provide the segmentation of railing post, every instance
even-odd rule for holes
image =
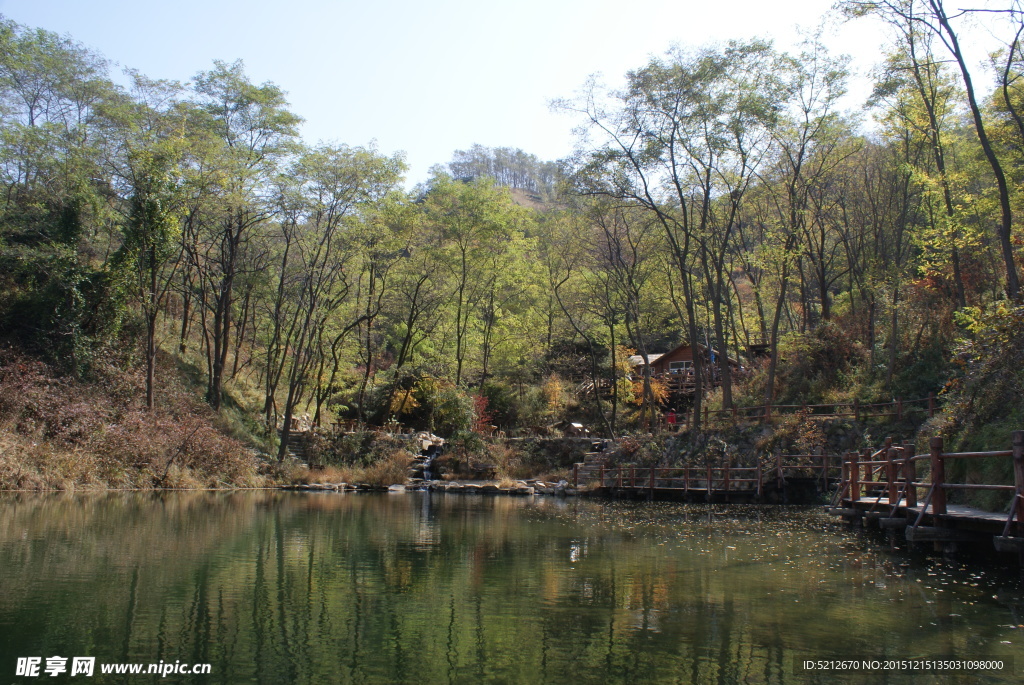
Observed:
[[[836,498],[836,503],[841,505],[844,494],[849,494],[849,467],[848,463],[849,457],[849,452],[838,455],[839,465],[839,478],[838,495]]]
[[[776,478],[778,487],[781,488],[784,478],[782,462],[782,457],[781,453],[776,455]]]
[[[859,454],[855,451],[849,453],[849,466],[850,498],[852,502],[857,502],[860,498],[861,489],[860,482],[860,475]]]
[[[712,468],[709,462],[706,466],[707,492],[707,498],[710,500],[713,490],[713,479]]]
[[[731,460],[728,460],[725,469],[724,483],[723,487],[727,494],[730,488],[731,464]]]
[[[902,448],[903,464],[903,473],[905,481],[906,507],[917,507],[917,488],[915,484],[917,479],[916,470],[916,462],[913,461],[913,451],[906,447]]]
[[[881,452],[882,459],[886,461],[886,482],[889,483],[888,457],[888,453],[892,446],[893,440],[891,436],[887,436],[883,442],[883,449]]]
[[[631,466],[631,470],[630,487],[635,489],[636,485],[636,470],[635,466]]]
[[[935,396],[933,392],[930,392],[928,396],[928,413],[929,417],[933,417],[935,412]]]
[[[888,501],[890,505],[896,505],[898,497],[897,474],[895,461],[897,456],[897,448],[891,447],[887,450],[887,459],[886,470],[888,497]]]
[[[574,463],[573,468],[573,484],[574,488],[578,488],[578,464]]]
[[[599,466],[599,487],[604,487],[605,466],[602,462]]]
[[[860,419],[859,400],[855,398],[853,402],[853,406],[855,421],[859,421]]]
[[[651,496],[653,497],[655,486],[655,467],[652,465],[650,469],[650,488]]]
[[[770,422],[771,418],[771,403],[765,405],[764,410],[764,422]]]
[[[896,400],[896,412],[898,421],[903,419],[902,399],[898,397]]]
[[[933,516],[946,514],[946,493],[943,487],[945,479],[943,448],[943,438],[939,436],[934,436],[930,440],[931,481],[934,487],[931,506]]]
[[[862,463],[863,467],[863,472],[860,478],[862,483],[873,483],[874,480],[873,467],[869,462],[871,461],[871,450],[868,448],[863,448],[861,452]]]
[[[762,469],[762,465],[760,457],[758,457],[757,462],[757,469],[756,473],[757,481],[757,496],[760,497],[762,493],[763,478]]]
[[[1016,506],[1017,528],[1018,534],[1024,532],[1024,430],[1013,431],[1012,438],[1012,446],[1015,480]]]

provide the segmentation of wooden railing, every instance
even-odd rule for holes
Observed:
[[[756,466],[739,466],[685,465],[674,467],[645,467],[626,465],[610,467],[602,465],[597,466],[596,484],[600,487],[635,490],[670,490],[683,492],[698,491],[709,493],[737,491],[761,493],[765,485],[772,482],[781,487],[787,478],[798,476],[820,479],[824,487],[832,477],[839,478],[841,471],[840,457],[825,455],[780,455],[775,458],[775,463],[767,468],[759,460]],[[574,487],[582,485],[578,464],[573,471]]]
[[[882,449],[872,454],[849,453],[843,460],[842,479],[836,500],[854,503],[875,497],[877,503],[884,497],[893,509],[900,505],[914,509],[918,508],[918,490],[928,490],[915,526],[928,511],[933,516],[943,516],[948,514],[947,491],[983,490],[1012,493],[1003,535],[1007,535],[1015,519],[1019,530],[1024,531],[1024,431],[1014,431],[1011,449],[994,451],[945,453],[942,437],[932,437],[929,443],[929,453],[913,455],[910,446],[894,446],[889,438]],[[946,481],[946,462],[951,459],[1012,458],[1015,484],[950,483]],[[919,481],[917,477],[917,463],[926,460],[930,463],[929,481]]]
[[[713,419],[723,419],[735,421],[753,421],[768,422],[781,416],[801,413],[818,418],[852,418],[856,421],[868,418],[895,418],[901,421],[910,411],[919,411],[931,418],[937,412],[935,395],[931,393],[928,397],[908,400],[899,398],[883,403],[860,403],[856,401],[849,403],[819,404],[775,404],[752,407],[734,407],[730,409],[711,410],[707,405],[703,409],[703,418],[705,426]],[[678,422],[682,425],[692,425],[693,413],[679,414]]]

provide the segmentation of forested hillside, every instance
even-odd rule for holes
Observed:
[[[209,411],[210,421],[247,443],[285,457],[293,417],[324,426],[347,419],[380,426],[391,420],[453,437],[492,430],[532,430],[563,420],[583,421],[595,434],[618,435],[652,426],[668,408],[693,415],[692,431],[700,432],[701,408],[920,398],[936,392],[947,410],[933,425],[964,443],[1000,442],[1024,421],[1024,311],[1021,306],[1024,127],[1022,14],[1010,11],[991,20],[1004,45],[986,70],[972,69],[959,51],[955,24],[936,2],[845,3],[847,14],[877,13],[889,21],[895,46],[877,70],[873,98],[858,112],[839,109],[848,79],[846,61],[813,37],[794,55],[759,40],[673,50],[630,72],[620,91],[589,84],[583,95],[557,104],[582,126],[576,155],[555,163],[519,150],[475,146],[434,169],[430,180],[407,191],[402,158],[367,146],[305,143],[297,133],[301,118],[275,83],[254,83],[240,63],[217,62],[185,83],[155,81],[136,71],[117,78],[103,57],[69,39],[4,20],[0,25],[0,383],[0,447],[7,453],[6,482],[16,482],[13,452],[44,441],[86,451],[127,416],[164,421],[166,455],[188,438],[183,417]],[[693,390],[681,398],[628,358],[648,359],[682,344],[703,346],[692,362]],[[89,423],[84,404],[63,420],[61,401],[32,399],[41,379],[95,390],[104,419]],[[189,392],[210,407],[200,411],[182,398]]]

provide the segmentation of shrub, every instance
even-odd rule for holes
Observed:
[[[362,475],[362,481],[370,485],[385,487],[394,484],[402,484],[407,481],[409,467],[412,461],[412,455],[404,449],[395,449],[365,469]]]
[[[309,439],[314,446],[314,455],[309,455],[309,463],[319,466],[346,467],[362,468],[375,464],[384,459],[396,450],[405,450],[406,443],[384,433],[376,431],[363,431],[329,436],[317,434]]]
[[[619,440],[616,451],[609,455],[610,461],[616,464],[633,464],[646,466],[659,463],[666,456],[665,443],[664,437],[656,437],[649,435],[640,435],[638,436],[625,436]]]
[[[971,336],[962,340],[956,350],[955,362],[959,374],[949,383],[941,430],[946,440],[946,451],[980,451],[1009,449],[1013,431],[1024,428],[1024,405],[1020,402],[1024,394],[1024,306],[1001,302],[986,311],[974,310],[965,321]],[[958,482],[981,482],[993,484],[1014,484],[1013,464],[1010,459],[955,460],[949,462],[947,479]],[[971,503],[984,508],[999,510],[1005,508],[1007,498],[1001,493],[971,493],[967,498]]]
[[[471,429],[475,420],[474,403],[472,396],[449,381],[425,375],[416,382],[413,393],[417,405],[408,412],[410,424],[426,426],[431,432],[450,438],[460,432],[466,432]]]
[[[48,365],[7,350],[0,352],[0,431],[5,431],[6,441],[20,446],[7,452],[0,470],[0,487],[33,488],[193,486],[254,485],[263,482],[257,472],[258,462],[249,448],[215,428],[213,410],[182,386],[166,368],[161,369],[162,386],[156,411],[144,411],[136,399],[143,396],[144,379],[133,364],[94,363],[90,384],[57,373]]]
[[[521,452],[504,444],[493,444],[488,446],[487,452],[489,459],[495,466],[496,476],[504,482],[525,478],[532,475],[531,469],[523,461]]]
[[[816,404],[856,396],[867,354],[862,345],[849,337],[843,330],[832,324],[824,324],[812,333],[788,335],[780,342],[775,387],[777,404],[799,403]],[[767,380],[767,359],[753,369],[738,398],[740,406],[756,406],[763,402]]]

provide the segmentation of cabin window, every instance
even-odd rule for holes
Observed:
[[[669,373],[677,374],[680,373],[688,373],[692,367],[692,360],[684,360],[682,361],[674,361],[669,363]]]

